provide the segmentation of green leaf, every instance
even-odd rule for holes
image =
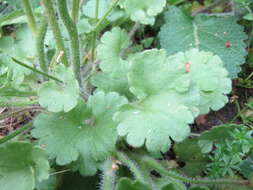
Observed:
[[[122,61],[121,54],[120,56],[122,50],[130,46],[130,41],[126,31],[118,27],[114,27],[111,31],[106,32],[101,38],[101,44],[97,47],[98,58],[103,62],[100,64],[100,68],[105,72],[111,72],[115,70],[118,70],[117,67],[120,61],[121,59]]]
[[[20,57],[18,54],[18,49],[14,41],[11,37],[2,37],[4,38],[0,38],[0,51],[4,52],[1,54],[0,55],[0,64],[8,68],[8,77],[12,80],[11,83],[16,87],[20,85],[23,81],[25,76],[30,75],[31,73],[31,71],[26,68],[23,67],[14,63],[11,58],[6,55],[13,55],[14,57],[18,57],[22,60],[24,61],[24,56]],[[26,64],[31,65],[31,63],[25,60]]]
[[[232,138],[231,133],[234,129],[238,128],[239,129],[245,126],[241,125],[231,124],[225,124],[227,125],[223,125],[217,126],[201,134],[201,135],[198,139],[198,143],[201,149],[201,152],[204,153],[208,153],[212,150],[214,143],[221,143],[226,141],[227,140]]]
[[[83,10],[84,14],[85,15],[91,18],[95,18],[96,12],[96,0],[90,0],[83,6]],[[99,2],[98,18],[101,18],[106,12],[109,7],[111,1],[109,0],[101,0],[97,1]]]
[[[178,8],[172,6],[169,10],[165,15],[166,24],[161,28],[159,36],[161,45],[168,53],[170,55],[174,54],[181,51],[185,51],[192,48],[198,48],[199,50],[210,51],[219,56],[222,60],[226,68],[229,72],[229,76],[232,78],[236,78],[239,71],[241,70],[240,67],[245,61],[245,57],[247,54],[246,45],[243,41],[247,39],[247,35],[243,31],[243,27],[237,24],[235,17],[220,17],[200,15],[197,16],[193,19],[186,15]]]
[[[36,190],[55,190],[57,185],[57,179],[56,175],[49,175],[51,176],[47,179],[40,182],[36,184]]]
[[[127,61],[123,60],[121,57],[121,52],[130,45],[130,41],[126,32],[126,31],[117,27],[112,29],[112,31],[107,32],[102,36],[101,40],[101,44],[97,47],[99,61],[101,59],[100,69],[101,67],[102,72],[95,74],[91,79],[91,83],[95,86],[102,90],[107,92],[114,91],[127,96],[131,96],[128,85],[127,76],[127,71],[129,66]]]
[[[199,100],[198,92],[196,94],[193,90],[184,94],[180,94],[172,90],[160,94],[148,97],[141,101],[136,102],[122,107],[119,112],[116,113],[114,117],[115,121],[119,122],[118,128],[118,134],[121,136],[126,136],[126,140],[131,146],[136,147],[140,147],[145,144],[148,151],[156,155],[160,155],[160,152],[166,152],[170,148],[171,142],[170,138],[177,142],[184,140],[190,133],[190,129],[188,124],[193,122],[194,117],[193,110],[194,106],[198,104]]]
[[[146,185],[141,183],[141,182],[138,181],[134,181],[128,178],[124,177],[122,178],[120,178],[120,179],[116,186],[116,190],[151,190],[151,188]]]
[[[8,190],[12,189],[19,190],[34,190],[36,181],[41,181],[49,177],[49,164],[45,153],[39,148],[35,147],[31,144],[23,142],[13,142],[0,147],[0,152],[1,156],[0,163],[0,178],[1,190]]]
[[[186,92],[190,86],[190,82],[189,78],[186,74],[185,70],[184,65],[176,64],[169,64],[165,49],[163,50],[151,49],[153,50],[147,50],[143,52],[135,54],[131,60],[130,59],[131,64],[131,68],[128,74],[130,89],[133,94],[141,100],[149,95],[156,95],[156,94],[170,89],[174,89],[180,92]]]
[[[184,71],[188,73],[189,76],[183,78],[185,79],[179,81],[183,84],[176,83],[177,86],[185,86],[186,80],[189,79],[188,83],[192,83],[195,84],[199,91],[200,95],[200,100],[199,109],[201,114],[205,114],[209,112],[210,108],[216,111],[223,107],[228,101],[226,94],[230,93],[232,86],[232,81],[228,78],[228,74],[225,68],[223,68],[223,64],[221,60],[218,56],[213,55],[211,52],[207,52],[199,51],[196,49],[192,49],[183,53],[181,52],[169,57],[168,62],[170,63],[170,67],[175,68],[184,68]],[[177,74],[174,78],[178,78]]]
[[[202,173],[206,168],[206,166],[209,160],[207,156],[202,153],[200,148],[198,144],[198,139],[194,138],[196,139],[187,139],[180,143],[176,144],[175,143],[174,150],[178,161],[181,161],[185,163],[184,167],[182,169],[185,174],[189,176],[194,176],[194,177],[202,174]],[[187,151],[186,152],[185,147],[187,147]]]
[[[56,78],[58,78],[63,81],[63,84],[54,81],[50,81],[43,83],[38,92],[39,100],[40,105],[45,108],[46,108],[50,111],[54,112],[58,112],[62,111],[67,112],[74,108],[77,105],[79,96],[79,86],[77,81],[71,68],[67,68],[63,65],[62,64],[57,66],[55,70],[55,74]]]
[[[146,24],[153,25],[155,21],[155,16],[162,12],[166,4],[166,0],[137,0],[139,1],[133,0],[124,0],[120,2],[121,7],[123,7],[124,8],[126,12],[134,22],[139,22],[143,24]]]
[[[246,159],[241,163],[239,172],[245,177],[249,179],[253,177],[253,154],[251,153],[248,157],[247,159]]]
[[[87,105],[80,101],[78,105],[74,109],[67,113],[40,114],[35,120],[34,124],[36,128],[32,131],[32,135],[40,140],[40,144],[45,145],[45,149],[51,158],[56,158],[56,163],[60,165],[65,165],[75,161],[74,167],[80,170],[81,173],[85,175],[94,175],[97,170],[98,164],[97,162],[105,160],[115,148],[117,138],[116,125],[112,120],[112,116],[121,105],[127,103],[127,100],[116,93],[110,93],[106,94],[102,92],[99,92],[94,95],[89,97],[88,103]]]
[[[253,13],[249,13],[243,16],[245,17],[242,17],[246,20],[253,21]]]

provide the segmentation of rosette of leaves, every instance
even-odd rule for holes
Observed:
[[[121,54],[122,51],[130,46],[130,41],[127,34],[125,30],[124,30],[117,27],[112,29],[112,31],[107,32],[102,36],[101,40],[101,44],[97,47],[98,59],[102,61],[99,66],[102,72],[96,73],[91,79],[91,83],[99,89],[107,92],[114,91],[126,96],[129,97],[131,96],[129,89],[127,77],[127,71],[129,66],[128,62],[122,59]]]
[[[119,122],[118,129],[118,134],[121,136],[126,136],[126,140],[132,147],[140,147],[145,144],[147,149],[155,155],[159,155],[162,152],[166,152],[169,148],[171,144],[170,138],[178,142],[183,140],[189,135],[190,131],[188,124],[193,122],[194,118],[198,113],[197,107],[199,103],[199,92],[194,88],[188,88],[184,87],[184,92],[179,92],[175,90],[175,86],[170,83],[170,79],[175,75],[168,72],[174,70],[168,66],[166,59],[166,54],[164,50],[159,50],[153,49],[137,54],[133,57],[128,75],[130,90],[140,100],[124,106],[114,116],[115,121]],[[176,73],[178,69],[175,67]]]
[[[192,123],[194,119],[199,113],[199,108],[202,114],[208,112],[210,107],[215,110],[220,108],[226,103],[227,98],[224,94],[229,92],[231,88],[231,81],[227,77],[227,71],[222,67],[222,63],[219,57],[215,56],[211,53],[203,52],[194,49],[184,53],[179,53],[173,56],[167,57],[165,50],[160,50],[154,49],[135,54],[130,61],[130,66],[128,74],[128,80],[131,92],[136,96],[139,101],[134,102],[128,105],[123,106],[115,116],[115,121],[119,122],[118,129],[119,136],[125,136],[128,143],[134,147],[140,147],[145,144],[147,149],[157,156],[161,152],[167,151],[170,146],[171,142],[170,138],[177,142],[184,140],[189,135],[190,131],[188,124]]]
[[[214,55],[210,52],[200,51],[196,49],[192,49],[184,53],[181,52],[169,57],[168,62],[175,67],[184,67],[186,72],[188,76],[188,80],[199,89],[200,97],[199,109],[201,114],[205,114],[209,112],[210,108],[216,111],[223,107],[228,101],[226,94],[230,93],[232,86],[231,81],[228,77],[228,72],[223,66],[223,62],[218,56]]]
[[[193,48],[196,48],[202,51],[209,51],[219,56],[224,63],[225,68],[227,69],[231,78],[236,78],[239,71],[241,70],[240,67],[245,61],[245,57],[247,54],[245,40],[247,39],[247,35],[243,32],[243,27],[238,24],[234,16],[219,17],[215,16],[198,15],[194,18],[184,14],[182,10],[173,6],[169,8],[169,11],[165,13],[165,23],[162,27],[159,35],[161,47],[165,49],[170,56],[178,52],[186,51]]]
[[[155,21],[155,16],[162,12],[166,4],[166,0],[137,0],[139,1],[133,0],[124,0],[120,2],[121,7],[125,9],[126,12],[134,22],[138,22],[142,24],[149,25],[153,25]]]
[[[1,156],[0,163],[0,178],[1,190],[8,190],[12,189],[19,190],[34,190],[36,182],[41,182],[49,177],[49,163],[46,155],[44,151],[38,147],[36,147],[29,143],[23,142],[12,142],[0,147],[0,152]]]
[[[83,101],[79,101],[78,105],[69,112],[65,113],[63,112],[57,113],[41,114],[35,119],[34,123],[35,129],[31,132],[34,137],[39,139],[39,143],[44,145],[47,152],[52,159],[56,158],[56,163],[60,165],[64,165],[72,163],[74,169],[78,169],[84,175],[94,175],[96,172],[99,165],[99,161],[103,161],[114,151],[117,138],[116,124],[112,120],[113,115],[121,105],[127,103],[126,99],[113,92],[106,94],[103,92],[98,92],[89,98],[87,105]]]
[[[52,81],[48,81],[43,83],[38,92],[39,100],[40,105],[45,108],[46,108],[50,111],[55,112],[60,112],[62,111],[67,112],[74,108],[77,105],[79,97],[79,86],[77,81],[71,68],[67,68],[63,65],[61,64],[56,66],[55,71],[55,76],[62,82]]]

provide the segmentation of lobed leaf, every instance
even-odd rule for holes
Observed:
[[[221,60],[218,56],[214,55],[210,52],[199,51],[196,49],[192,49],[183,53],[181,52],[169,57],[168,62],[170,63],[170,67],[175,68],[173,67],[180,68],[184,68],[185,71],[190,84],[194,85],[198,88],[200,95],[200,102],[198,107],[201,114],[205,114],[209,112],[210,108],[216,111],[223,107],[228,101],[227,94],[231,92],[232,86],[231,80],[227,76],[228,74],[225,68],[223,68],[223,64]],[[185,86],[186,81],[185,83],[184,79],[179,81],[183,84],[177,83],[178,86]],[[179,76],[177,75],[174,77],[176,78]]]
[[[116,125],[112,120],[112,116],[121,105],[127,103],[127,100],[116,93],[110,93],[106,94],[102,92],[98,92],[89,98],[87,106],[82,100],[74,109],[67,113],[40,114],[35,120],[34,124],[36,128],[32,131],[32,135],[40,140],[40,144],[45,145],[45,148],[51,158],[56,158],[56,164],[63,165],[69,164],[75,161],[74,168],[78,168],[83,175],[93,175],[96,173],[98,166],[98,162],[106,159],[115,148],[117,138]]]
[[[129,66],[128,62],[121,58],[121,52],[130,45],[130,41],[126,32],[126,31],[117,27],[112,29],[112,31],[106,33],[102,36],[101,40],[101,44],[97,47],[99,61],[100,59],[101,61],[100,67],[103,72],[96,73],[91,79],[91,83],[95,86],[102,90],[107,92],[114,91],[126,96],[130,97],[132,95],[129,91],[128,83],[127,78],[127,71]]]
[[[58,65],[55,70],[55,76],[64,82],[61,85],[59,82],[53,81],[44,82],[40,88],[38,92],[39,100],[40,105],[45,108],[46,108],[50,111],[55,112],[60,112],[62,111],[67,112],[74,108],[77,105],[79,97],[79,86],[77,81],[71,68],[67,68],[63,65]]]
[[[114,120],[119,122],[118,128],[118,134],[121,136],[126,136],[126,140],[131,146],[136,147],[140,147],[145,144],[148,151],[149,151],[155,155],[160,155],[160,152],[166,152],[170,148],[171,142],[170,138],[177,142],[184,140],[190,133],[190,129],[188,124],[193,122],[194,116],[192,110],[188,107],[194,107],[198,102],[199,98],[197,94],[192,91],[184,94],[179,94],[172,90],[165,93],[161,93],[157,95],[149,97],[141,101],[128,105],[122,107],[119,112],[115,113]],[[190,106],[186,107],[187,103]]]

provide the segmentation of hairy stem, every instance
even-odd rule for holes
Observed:
[[[42,0],[45,9],[46,15],[47,15],[49,24],[53,32],[54,37],[56,42],[57,50],[57,54],[61,53],[59,52],[64,52],[64,53],[61,58],[61,60],[65,66],[68,66],[67,53],[67,52],[65,48],[63,39],[58,22],[57,23],[57,18],[55,14],[55,12],[53,6],[52,0]]]
[[[12,139],[22,133],[31,128],[32,128],[32,123],[29,123],[20,128],[16,130],[12,133],[0,139],[0,144],[2,144]]]
[[[161,174],[184,182],[193,184],[197,184],[214,185],[227,185],[225,184],[249,185],[249,181],[245,180],[221,179],[214,180],[206,179],[194,179],[186,177],[176,173],[176,172],[166,170],[164,167],[155,160],[152,158],[147,156],[143,156],[141,159],[141,161],[150,167],[150,169],[154,169],[155,170]]]
[[[121,152],[117,152],[117,157],[120,161],[121,162],[126,166],[128,167],[130,171],[131,171],[136,179],[144,183],[145,183],[145,179],[144,176],[136,162],[130,159],[125,153]]]
[[[71,14],[73,22],[76,23],[78,22],[79,14],[79,12],[80,0],[72,0],[72,7]]]
[[[28,24],[34,36],[36,35],[37,30],[36,26],[36,22],[33,12],[32,7],[30,3],[30,0],[22,0],[22,2],[24,10],[25,13],[28,21]]]
[[[42,19],[41,23],[39,27],[38,32],[36,36],[36,46],[38,59],[40,66],[41,70],[46,73],[48,72],[48,66],[46,62],[45,56],[44,45],[45,38],[47,30],[48,24],[46,16],[45,15]]]
[[[115,184],[116,175],[116,171],[113,167],[113,163],[114,164],[112,159],[110,158],[108,158],[104,163],[102,167],[102,179],[100,187],[101,190],[114,190]]]
[[[94,61],[95,63],[95,53],[96,43],[96,39],[98,31],[96,29],[93,33],[92,42],[92,48],[91,55],[91,59],[93,63],[93,67],[92,67],[93,69],[91,70],[95,70]],[[99,8],[99,0],[96,0],[95,16],[96,23],[98,22]]]
[[[58,0],[58,7],[61,18],[68,32],[69,38],[70,38],[71,48],[71,55],[72,63],[74,70],[77,81],[78,79],[79,85],[81,85],[80,68],[80,51],[78,33],[77,28],[75,24],[71,18],[69,14],[67,4],[67,0]]]

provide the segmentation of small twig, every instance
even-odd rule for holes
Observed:
[[[237,119],[237,118],[241,116],[241,114],[245,112],[247,109],[245,106],[243,109],[240,109],[240,107],[238,101],[236,101],[236,107],[237,105],[238,112],[234,118],[229,122],[232,123]]]
[[[191,16],[195,16],[200,13],[207,12],[211,10],[217,6],[223,3],[225,1],[223,0],[218,0],[214,2],[214,3],[207,7],[205,7],[194,12],[193,12]]]
[[[29,123],[18,129],[12,133],[0,139],[0,144],[2,144],[10,140],[24,132],[29,129],[32,128],[33,124],[32,126],[32,122]]]
[[[11,116],[13,116],[21,114],[24,112],[31,111],[40,110],[44,110],[42,107],[38,106],[31,106],[29,107],[17,110],[10,112],[5,113],[0,115],[0,120],[7,118]]]
[[[136,32],[139,28],[140,27],[140,23],[138,22],[136,22],[128,34],[129,39],[132,40]]]
[[[56,175],[64,173],[71,171],[70,169],[66,169],[61,171],[50,173],[50,176]]]
[[[136,22],[128,34],[128,36],[129,40],[133,41],[133,38],[136,32],[139,28],[140,27],[140,23]],[[121,50],[120,55],[121,57],[125,57],[125,56],[127,52],[131,47],[131,43],[130,46]]]

